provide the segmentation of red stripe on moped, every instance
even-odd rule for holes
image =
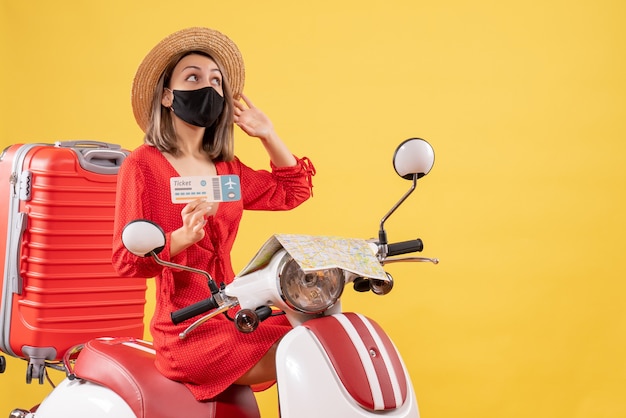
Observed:
[[[388,410],[400,407],[406,399],[407,393],[407,383],[403,367],[397,352],[391,340],[377,324],[361,315],[350,313],[346,313],[308,321],[302,325],[311,330],[317,338],[328,356],[338,377],[348,393],[361,407],[371,410]]]

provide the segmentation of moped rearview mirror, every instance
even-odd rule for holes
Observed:
[[[140,257],[145,257],[160,253],[163,249],[165,245],[166,237],[164,232],[160,226],[148,220],[139,219],[129,222],[124,228],[122,234],[122,243],[129,252]]]
[[[394,168],[399,176],[408,180],[412,180],[415,174],[418,179],[429,173],[433,166],[434,162],[434,151],[431,145],[425,140],[418,138],[412,138],[405,141],[398,146],[394,154],[393,161]]]
[[[157,224],[151,221],[143,219],[138,219],[130,222],[125,226],[122,232],[122,242],[126,249],[133,254],[140,257],[151,257],[160,265],[184,270],[206,276],[212,296],[219,292],[219,289],[211,276],[208,272],[187,266],[177,264],[159,259],[158,254],[164,249],[166,242],[166,235],[162,228]]]
[[[393,161],[394,168],[398,175],[405,179],[412,180],[412,185],[408,192],[402,197],[382,219],[380,223],[379,234],[379,257],[383,259],[387,256],[387,235],[384,226],[385,222],[416,188],[417,180],[429,173],[433,166],[434,162],[434,151],[431,145],[423,139],[419,138],[410,138],[401,143],[394,152]]]

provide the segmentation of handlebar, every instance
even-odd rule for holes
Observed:
[[[177,311],[175,311],[170,314],[172,322],[175,324],[178,324],[186,320],[209,311],[210,310],[220,307],[213,297],[210,297],[201,301],[188,306]]]
[[[418,238],[419,239],[405,241],[396,243],[388,244],[387,256],[393,256],[411,253],[416,252],[421,252],[423,249],[423,244],[422,240]]]
[[[203,300],[173,312],[170,315],[171,319],[174,324],[178,324],[186,320],[220,307],[214,297],[210,297]],[[423,244],[422,239],[417,239],[388,244],[387,249],[387,255],[388,257],[423,251]]]

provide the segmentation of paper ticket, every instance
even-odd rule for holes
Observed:
[[[196,199],[201,198],[211,202],[227,202],[240,200],[241,196],[240,183],[240,178],[236,175],[220,175],[216,176],[198,176],[174,177],[170,179],[171,198],[173,203],[187,203]]]

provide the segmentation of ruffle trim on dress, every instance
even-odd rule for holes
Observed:
[[[316,174],[316,170],[313,164],[308,157],[299,158],[295,156],[297,162],[295,166],[285,167],[276,167],[271,161],[270,164],[273,173],[279,173],[283,177],[300,177],[304,174],[306,178],[309,188],[311,197],[313,196],[313,188],[312,177]]]

